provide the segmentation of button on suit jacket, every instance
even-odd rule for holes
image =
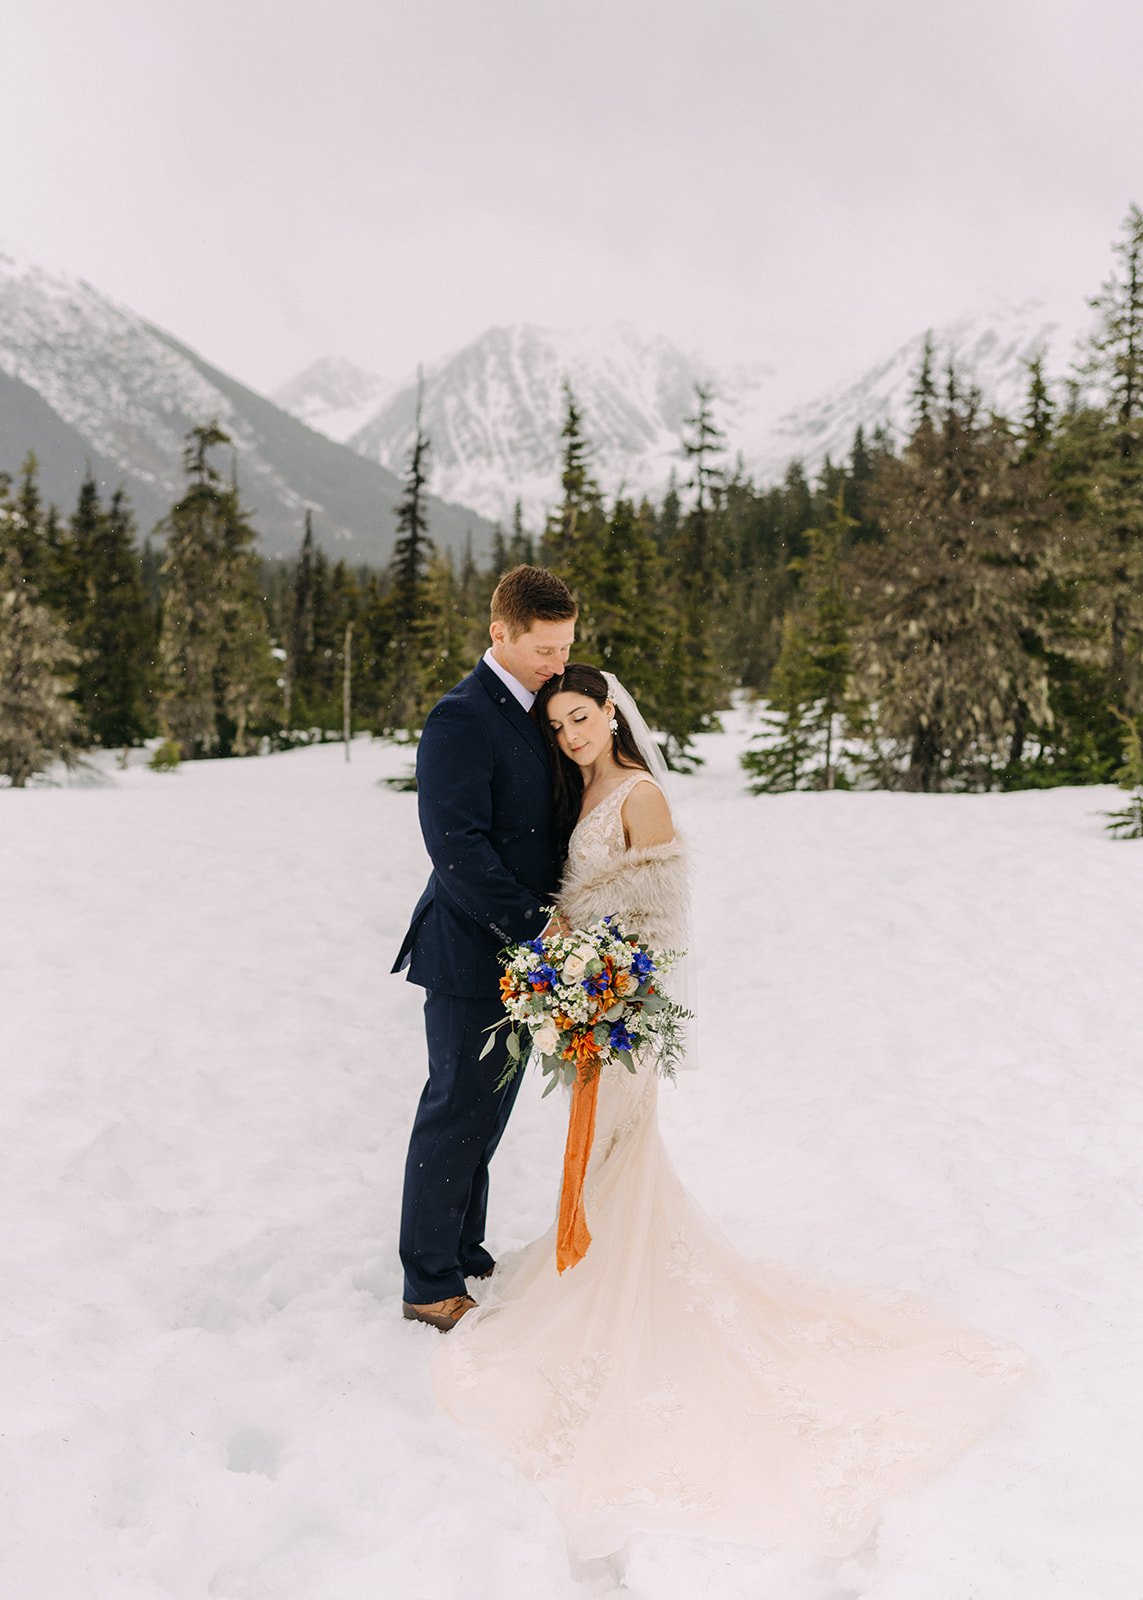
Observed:
[[[541,729],[482,660],[471,674],[441,698],[426,721],[417,755],[418,805],[421,829],[433,869],[392,970],[398,972],[408,963],[408,980],[430,989],[472,999],[496,996],[501,969],[497,956],[505,945],[539,935],[547,920],[545,908],[554,902],[560,876],[547,748]]]

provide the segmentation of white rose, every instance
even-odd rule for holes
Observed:
[[[590,962],[596,958],[596,951],[593,945],[587,943],[583,943],[573,952],[573,956],[579,958],[585,967]]]
[[[568,957],[562,969],[562,980],[569,983],[576,983],[583,978],[586,967],[586,961],[578,950]]]
[[[533,1043],[535,1048],[545,1055],[551,1055],[556,1052],[559,1042],[559,1033],[553,1021],[548,1018],[533,1036]]]

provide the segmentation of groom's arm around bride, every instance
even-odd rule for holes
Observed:
[[[464,1278],[485,1275],[494,1264],[483,1244],[488,1193],[488,1166],[510,1114],[520,1077],[498,1092],[502,1045],[481,1063],[485,1029],[500,1018],[498,954],[504,945],[540,934],[558,885],[559,863],[546,742],[529,713],[537,688],[564,667],[574,638],[576,604],[563,582],[543,569],[520,566],[502,578],[492,599],[491,647],[470,675],[441,698],[426,721],[417,757],[418,815],[432,870],[393,968],[424,988],[429,1077],[417,1108],[406,1167],[401,1232],[405,1314],[447,1329],[468,1309]]]

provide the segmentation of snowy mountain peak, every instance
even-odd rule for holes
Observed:
[[[913,390],[922,361],[925,339],[931,338],[934,351],[934,377],[940,390],[950,360],[962,384],[976,384],[986,406],[1012,416],[1021,414],[1028,386],[1028,365],[1036,356],[1044,357],[1050,373],[1064,371],[1073,355],[1073,344],[1082,324],[1082,316],[1060,312],[1037,298],[1015,303],[997,302],[984,311],[920,332],[857,377],[808,402],[793,407],[767,424],[756,418],[755,446],[746,452],[749,465],[761,478],[779,477],[792,457],[799,457],[809,466],[817,466],[828,455],[835,463],[848,458],[858,424],[868,433],[881,425],[899,442],[911,420]]]
[[[593,451],[593,468],[605,489],[662,487],[678,462],[680,430],[693,405],[694,383],[710,379],[711,370],[663,337],[645,338],[629,326],[553,329],[522,323],[492,328],[424,373],[423,422],[432,444],[431,483],[436,492],[506,521],[516,497],[522,500],[528,525],[538,528],[558,489],[564,381],[571,383]],[[417,392],[415,381],[392,394],[349,442],[355,450],[399,472],[412,442]]]
[[[680,436],[693,409],[695,383],[710,383],[731,459],[739,455],[758,483],[779,480],[796,457],[813,473],[827,455],[836,462],[848,459],[856,429],[883,426],[898,440],[910,422],[912,393],[927,333],[919,331],[887,357],[826,392],[805,397],[794,377],[757,364],[719,370],[661,336],[648,337],[623,324],[602,328],[547,328],[521,323],[494,327],[425,371],[422,420],[431,441],[431,484],[435,492],[477,507],[488,516],[507,523],[516,497],[522,501],[527,526],[537,531],[558,495],[564,379],[569,380],[581,408],[595,473],[606,492],[660,495],[681,463]],[[1019,415],[1026,395],[1028,362],[1039,353],[1057,376],[1068,367],[1082,307],[1062,314],[1039,299],[999,304],[932,328],[937,382],[951,358],[963,382],[979,386],[986,404]],[[417,385],[411,380],[384,397],[355,431],[340,424],[337,433],[352,449],[400,473],[413,438]],[[337,406],[350,416],[355,368],[343,378],[337,363],[318,363],[279,393],[279,402],[329,433]],[[317,409],[324,383],[328,417]]]
[[[376,410],[382,399],[394,387],[379,375],[343,357],[329,356],[316,360],[270,395],[274,403],[317,430],[340,442],[344,442],[359,430]]]
[[[208,363],[188,347],[86,283],[4,250],[0,254],[0,467],[12,472],[30,448],[39,460],[45,494],[65,508],[72,504],[87,463],[105,495],[122,484],[129,491],[141,530],[149,531],[183,490],[182,456],[187,430],[215,418],[235,442],[243,498],[253,513],[267,551],[284,554],[298,548],[307,507],[313,510],[319,539],[355,559],[384,560],[391,546],[400,486],[390,474],[333,443]],[[460,549],[470,529],[482,538],[481,520],[458,508],[434,506],[437,536],[448,546]]]

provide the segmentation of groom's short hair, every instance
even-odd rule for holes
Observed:
[[[519,565],[504,574],[495,588],[491,602],[491,621],[502,621],[510,640],[529,631],[535,621],[559,621],[576,618],[578,607],[570,590],[563,580],[547,569],[526,565]]]

